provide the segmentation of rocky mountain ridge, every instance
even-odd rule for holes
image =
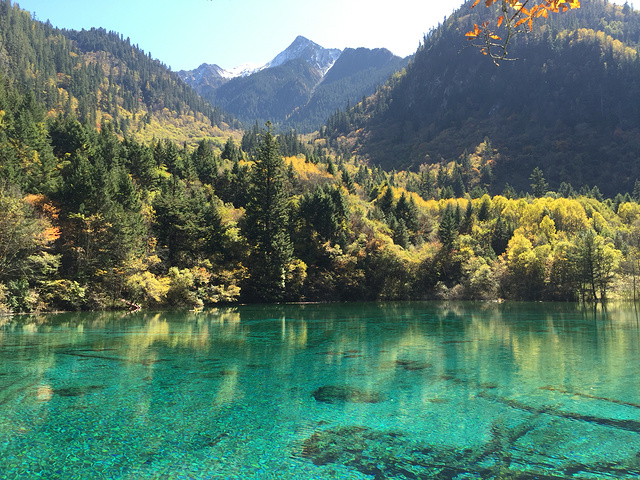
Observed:
[[[339,49],[328,49],[321,46],[303,36],[299,35],[287,48],[278,54],[270,61],[262,65],[247,63],[239,65],[230,69],[225,69],[216,64],[203,63],[194,70],[180,70],[177,74],[190,85],[195,88],[204,85],[215,85],[219,86],[234,78],[245,77],[265,69],[277,67],[293,60],[300,59],[304,60],[324,75],[333,65],[343,51]]]
[[[179,76],[199,94],[213,105],[221,107],[247,124],[269,120],[280,126],[294,128],[300,131],[311,131],[320,127],[335,110],[373,93],[377,85],[384,83],[391,74],[405,66],[408,60],[396,56],[386,49],[349,48],[345,49],[325,48],[302,36],[298,36],[286,49],[262,66],[243,65],[227,71],[217,65],[203,64],[195,70],[178,72]]]

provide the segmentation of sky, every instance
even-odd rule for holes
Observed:
[[[402,57],[414,54],[425,33],[462,5],[463,0],[180,0],[111,0],[107,2],[95,0],[22,0],[15,2],[43,22],[49,20],[54,27],[80,30],[100,27],[117,32],[175,71],[196,69],[202,63],[216,64],[227,69],[243,64],[265,64],[291,44],[299,34],[326,48],[374,48],[383,47]]]

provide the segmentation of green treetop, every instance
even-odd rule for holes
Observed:
[[[244,293],[250,300],[277,301],[283,299],[286,289],[287,268],[292,258],[292,246],[288,231],[289,216],[288,211],[289,198],[287,194],[285,164],[278,144],[272,133],[271,125],[267,122],[267,129],[261,136],[251,174],[245,226],[245,234],[251,249],[248,261],[249,277]]]

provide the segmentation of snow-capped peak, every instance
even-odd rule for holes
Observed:
[[[237,77],[244,77],[256,72],[266,67],[256,64],[246,63],[235,67],[231,69],[222,69],[220,75],[224,78],[230,79]]]
[[[246,63],[227,70],[217,65],[203,64],[194,70],[178,72],[180,76],[192,86],[203,84],[218,86],[233,78],[240,77],[245,77],[264,69],[277,67],[292,60],[301,59],[305,61],[315,68],[324,76],[343,52],[339,49],[327,49],[302,36],[298,36],[289,47],[279,54],[269,62],[263,65]]]
[[[265,68],[271,68],[276,67],[295,59],[302,59],[314,67],[321,71],[323,76],[329,70],[341,54],[341,50],[337,49],[327,49],[302,36],[298,36],[290,46],[265,65]]]

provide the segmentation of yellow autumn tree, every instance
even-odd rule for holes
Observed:
[[[508,57],[508,52],[512,39],[518,34],[532,31],[535,19],[547,18],[550,13],[563,13],[571,9],[580,8],[580,0],[526,0],[522,1],[516,0],[485,0],[484,2],[487,8],[497,5],[499,13],[495,21],[485,21],[481,25],[475,24],[473,30],[466,33],[467,40],[472,41],[472,45],[480,49],[481,53],[490,57],[497,66],[501,60],[514,60]],[[477,7],[481,0],[476,0],[471,8]]]

